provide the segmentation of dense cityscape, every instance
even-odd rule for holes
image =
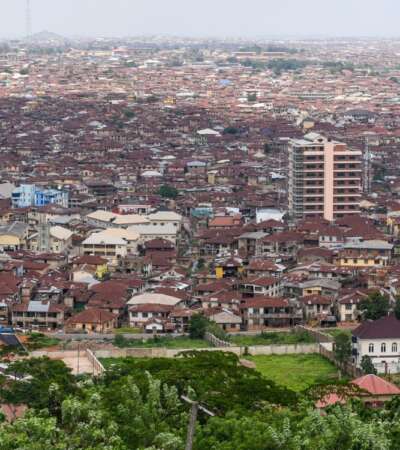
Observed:
[[[0,40],[0,450],[398,450],[400,446],[400,85],[399,38],[203,38],[162,36],[72,38],[48,31],[32,33],[28,9],[27,37]]]

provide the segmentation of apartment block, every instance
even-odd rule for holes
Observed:
[[[355,150],[348,148],[346,144],[330,140],[316,133],[309,133],[302,139],[294,139],[289,142],[289,211],[294,220],[309,217],[322,217],[330,221],[351,214],[358,213],[361,193],[362,154],[361,150]]]

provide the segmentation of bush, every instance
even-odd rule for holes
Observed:
[[[189,322],[189,334],[191,339],[204,339],[209,323],[209,321],[207,318],[200,314],[194,314],[196,315],[192,316]]]

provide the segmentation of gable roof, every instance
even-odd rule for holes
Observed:
[[[183,301],[179,298],[174,296],[158,293],[153,293],[147,292],[149,293],[145,293],[133,296],[128,302],[128,305],[151,304],[167,305],[174,306]]]
[[[400,338],[400,321],[393,315],[389,315],[374,321],[365,321],[352,332],[352,334],[360,339],[381,339]]]
[[[367,374],[352,381],[352,383],[358,386],[362,389],[368,392],[373,395],[400,395],[400,389],[395,385],[391,383],[380,377],[373,374]]]
[[[68,321],[69,324],[81,323],[100,324],[110,321],[116,318],[118,316],[103,309],[92,308],[83,311],[71,317]]]

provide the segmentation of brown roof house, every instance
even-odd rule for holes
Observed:
[[[79,313],[70,318],[66,323],[66,329],[69,331],[79,331],[91,333],[107,333],[112,331],[116,327],[117,321],[117,314],[111,313],[103,309],[97,308],[90,308]]]

